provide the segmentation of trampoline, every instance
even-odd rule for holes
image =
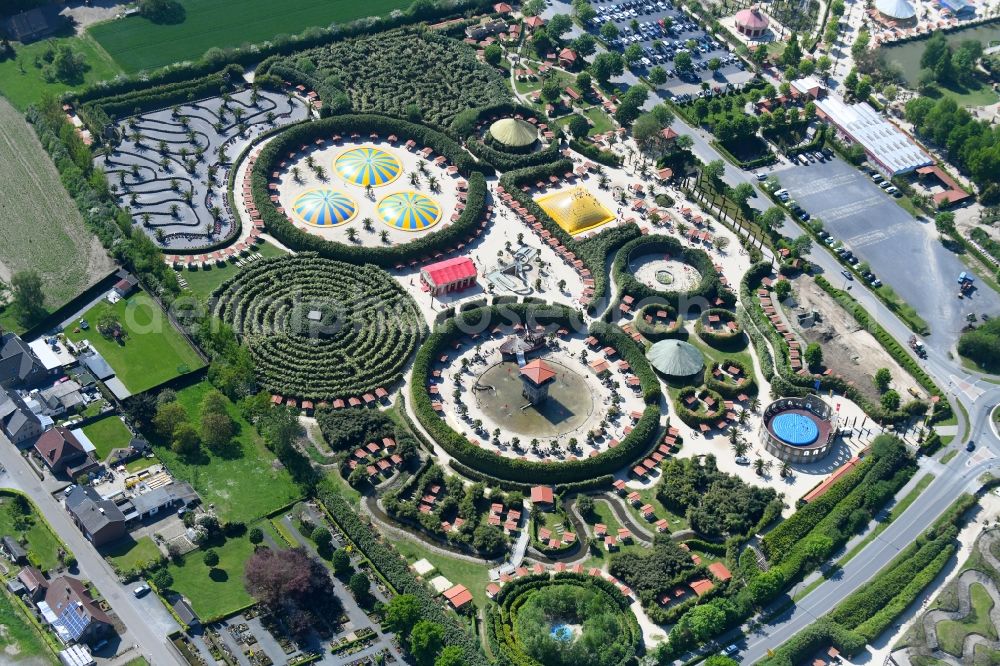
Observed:
[[[357,215],[357,207],[354,201],[343,193],[329,189],[313,189],[300,194],[295,200],[292,207],[294,213],[304,222],[310,225],[320,227],[337,226],[347,223]]]
[[[788,444],[794,446],[806,446],[811,444],[817,439],[819,432],[817,424],[806,415],[791,412],[777,414],[771,421],[771,429],[776,436]]]
[[[378,203],[377,210],[379,216],[385,224],[395,229],[410,232],[423,231],[437,224],[441,217],[441,209],[438,203],[425,195],[412,191],[406,191],[388,195]]]
[[[402,174],[402,166],[399,160],[391,154],[383,150],[372,147],[359,147],[347,151],[336,158],[334,166],[337,173],[348,182],[364,187],[368,186],[377,187],[386,185],[396,180]]]

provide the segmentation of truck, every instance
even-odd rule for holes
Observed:
[[[921,341],[916,338],[917,337],[911,335],[909,339],[909,345],[914,352],[919,358],[924,359],[927,357],[927,353],[926,349]]]
[[[962,299],[972,291],[974,283],[974,277],[969,273],[963,270],[959,275],[957,280],[959,287],[958,298]]]

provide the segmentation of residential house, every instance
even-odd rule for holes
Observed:
[[[61,576],[50,581],[44,599],[38,605],[44,619],[63,642],[91,643],[110,632],[113,627],[112,619],[99,607],[80,580],[66,576]]]
[[[82,386],[75,381],[69,379],[57,383],[50,387],[37,392],[36,398],[44,415],[56,417],[73,412],[82,407],[85,401],[81,392]]]
[[[178,597],[176,601],[172,605],[173,610],[182,623],[188,627],[194,627],[200,625],[200,619],[193,609],[182,597]]]
[[[138,279],[132,274],[123,270],[116,275],[120,278],[112,287],[112,291],[117,294],[120,298],[126,298],[134,292],[138,285]]]
[[[78,486],[72,490],[65,500],[65,505],[74,522],[84,535],[96,547],[120,538],[126,534],[126,518],[119,507],[113,501],[102,498],[92,487]]]
[[[60,7],[54,3],[21,12],[3,19],[0,23],[0,31],[10,40],[25,43],[29,43],[48,36],[55,32],[67,22],[60,14]]]
[[[33,566],[26,566],[20,570],[17,576],[18,581],[22,584],[25,593],[35,604],[43,598],[48,588],[48,582],[40,570]]]
[[[478,41],[507,31],[508,25],[503,19],[496,19],[494,20],[485,20],[480,24],[467,27],[465,31],[466,37],[473,40]]]
[[[191,485],[183,482],[176,482],[133,496],[130,501],[135,514],[134,517],[129,511],[126,518],[142,520],[154,516],[162,510],[168,510],[177,507],[185,507],[198,501],[199,497]]]
[[[554,499],[553,488],[550,486],[535,486],[531,488],[530,498],[533,505],[543,511],[551,511],[554,507]]]
[[[31,349],[29,345],[14,333],[5,333],[0,330],[0,387],[9,388],[13,387],[32,388],[44,383],[50,376],[43,365]]]
[[[88,453],[80,442],[70,430],[60,425],[43,433],[35,443],[35,450],[54,474],[66,473],[70,478],[74,478],[81,474],[91,471],[98,465],[97,461]]]
[[[42,419],[34,414],[18,393],[0,388],[0,427],[8,438],[16,445],[29,441],[41,435],[44,429]],[[51,419],[47,419],[50,424]]]

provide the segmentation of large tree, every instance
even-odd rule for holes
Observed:
[[[18,321],[24,326],[28,327],[44,317],[46,313],[44,302],[45,298],[41,279],[37,272],[29,270],[15,273],[10,281],[13,293],[13,304]]]
[[[294,635],[302,637],[325,618],[334,617],[341,609],[330,575],[321,562],[311,557],[301,548],[278,551],[267,548],[260,548],[245,562],[244,579],[247,591],[270,611],[283,619]]]
[[[590,71],[600,84],[607,83],[612,77],[621,75],[624,71],[624,60],[621,55],[616,52],[602,52],[596,56],[590,66]]]
[[[413,628],[410,633],[410,652],[419,666],[431,666],[436,656],[443,646],[444,632],[443,627],[439,624],[429,620],[420,620]]]

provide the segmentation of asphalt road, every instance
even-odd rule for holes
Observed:
[[[77,559],[80,577],[93,582],[111,606],[128,632],[122,637],[123,648],[134,643],[151,664],[169,666],[185,666],[168,646],[166,635],[177,627],[155,595],[147,595],[147,600],[139,600],[121,585],[111,568],[72,522],[68,514],[57,500],[42,488],[37,476],[15,446],[0,431],[0,463],[7,471],[0,476],[0,486],[16,489],[28,494],[57,534],[67,545]]]

